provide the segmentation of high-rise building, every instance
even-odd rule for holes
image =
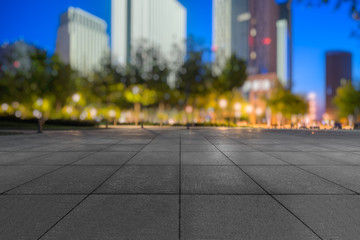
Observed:
[[[158,52],[167,62],[174,62],[178,61],[181,64],[184,60],[186,52],[186,10],[182,4],[177,0],[112,0],[112,48],[111,52],[113,65],[125,65],[133,62],[133,57],[139,48],[151,48]],[[179,54],[174,54],[175,50]]]
[[[251,19],[251,15],[249,12],[249,1],[247,0],[240,1],[236,0],[213,0],[213,49],[215,52],[215,72],[219,73],[224,66],[227,60],[232,54],[236,54],[237,57],[248,60],[249,56],[249,46],[248,42],[249,28],[249,20]]]
[[[213,49],[215,52],[215,61],[219,71],[222,69],[227,59],[233,54],[240,58],[245,59],[248,63],[248,71],[250,75],[262,73],[276,72],[276,42],[277,35],[276,22],[279,18],[279,6],[272,0],[213,0]]]
[[[348,52],[338,51],[330,51],[326,53],[326,90],[325,88],[326,94],[326,112],[332,120],[335,118],[335,108],[333,102],[333,98],[335,97],[337,88],[344,84],[348,81],[352,81],[352,54]]]
[[[289,3],[286,2],[279,5],[280,11],[280,15],[279,19],[276,23],[277,31],[277,72],[278,78],[282,85],[286,87],[291,89],[292,85],[292,31],[291,6],[291,2]]]
[[[70,64],[75,69],[84,74],[90,74],[95,70],[101,69],[102,61],[109,56],[109,38],[106,32],[107,28],[107,25],[105,21],[81,9],[70,7],[67,12],[61,15],[57,38],[56,49],[55,51],[65,63]]]

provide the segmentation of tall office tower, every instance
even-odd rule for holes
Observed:
[[[326,90],[325,88],[326,94],[326,112],[330,117],[331,119],[335,119],[335,108],[333,104],[333,98],[335,97],[337,88],[346,83],[346,81],[352,81],[352,54],[348,52],[338,51],[330,51],[326,53]]]
[[[236,0],[213,0],[213,51],[215,51],[215,63],[214,67],[215,73],[219,74],[224,66],[227,60],[232,54],[236,54],[236,57],[248,60],[249,46],[248,47],[249,24],[249,20],[252,16],[249,12],[249,0],[244,0],[240,1]]]
[[[276,22],[279,18],[279,6],[272,0],[213,0],[213,49],[215,52],[216,72],[220,72],[226,61],[232,54],[236,54],[237,58],[242,58],[248,62],[248,73],[251,75],[262,73],[276,72],[276,44],[277,35]]]
[[[276,72],[276,55],[277,35],[276,22],[279,17],[279,7],[274,0],[249,0],[249,9],[252,16],[250,21],[250,25],[249,48],[250,48],[249,71],[250,74],[267,73]]]
[[[102,61],[109,56],[109,38],[106,32],[107,28],[107,25],[105,21],[81,9],[70,7],[67,12],[61,15],[61,21],[58,30],[56,49],[55,51],[65,63],[69,64],[81,73],[85,75],[90,74],[95,70],[101,69]]]
[[[289,3],[286,2],[279,5],[280,7],[280,15],[279,19],[276,23],[277,31],[277,72],[278,78],[282,85],[290,89],[291,89],[292,85],[292,30],[291,25],[292,27],[291,10],[291,2]]]
[[[179,66],[183,63],[186,52],[186,10],[178,0],[112,0],[112,63],[115,65],[120,65],[124,66],[129,63],[134,63],[134,54],[141,48],[151,48],[158,52],[165,60]]]

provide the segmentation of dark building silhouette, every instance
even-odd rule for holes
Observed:
[[[330,118],[333,119],[335,118],[335,108],[333,102],[333,98],[335,97],[337,88],[346,83],[346,81],[352,81],[352,54],[348,52],[338,51],[330,51],[326,53],[326,87],[325,91],[326,95],[326,113],[329,114]]]

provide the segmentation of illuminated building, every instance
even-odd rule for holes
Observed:
[[[249,24],[249,47],[248,70],[250,75],[254,74],[265,73],[271,73],[276,72],[276,59],[277,35],[276,22],[279,18],[279,6],[272,0],[249,0],[249,10],[251,14],[251,18]],[[252,34],[252,31],[256,31],[256,35]]]
[[[61,15],[61,21],[58,30],[56,46],[55,52],[60,56],[64,63],[69,64],[76,70],[83,74],[90,74],[95,70],[97,70],[101,67],[103,59],[109,55],[109,38],[106,32],[107,28],[107,25],[105,21],[81,9],[70,7],[67,12]]]
[[[338,51],[330,51],[326,53],[326,87],[325,91],[326,95],[326,112],[330,117],[331,119],[335,119],[335,107],[333,103],[333,98],[335,97],[337,88],[346,83],[346,81],[352,81],[352,54],[348,52]]]
[[[213,50],[216,54],[215,65],[215,72],[219,73],[224,66],[227,60],[232,54],[236,54],[237,58],[242,58],[248,61],[249,55],[249,47],[248,43],[249,27],[249,20],[251,19],[251,15],[249,12],[249,5],[248,0],[239,1],[237,0],[213,0]]]
[[[140,47],[151,48],[159,52],[163,58],[169,62],[175,62],[174,56],[178,56],[177,63],[182,64],[186,53],[186,18],[187,12],[183,5],[177,0],[112,0],[112,64],[125,66],[126,64],[133,63],[133,56]],[[181,54],[174,54],[174,45]]]
[[[263,99],[269,98],[272,91],[277,83],[277,77],[276,73],[269,73],[267,74],[260,74],[249,76],[242,89],[244,95],[247,99],[251,107],[252,111],[249,112],[251,124],[256,122],[256,110],[259,112],[266,113],[266,103]]]
[[[213,50],[215,53],[215,73],[219,73],[230,56],[234,54],[239,58],[245,59],[248,63],[248,71],[250,75],[264,73],[276,72],[276,55],[277,35],[276,22],[279,18],[279,7],[274,1],[264,0],[213,0]]]
[[[292,85],[292,29],[291,9],[288,3],[283,3],[279,5],[280,9],[280,15],[279,19],[276,23],[277,31],[277,70],[278,78],[281,84],[286,87],[291,89]]]

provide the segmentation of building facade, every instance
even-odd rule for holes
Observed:
[[[248,60],[249,44],[248,46],[249,23],[251,16],[249,12],[249,1],[247,0],[242,1],[232,0],[213,0],[213,50],[215,53],[215,60],[214,69],[216,73],[219,73],[225,65],[226,61],[232,54],[236,54],[236,56],[245,60]]]
[[[338,51],[330,51],[326,53],[326,86],[325,90],[326,96],[326,112],[329,116],[331,120],[336,118],[336,113],[335,108],[333,102],[334,96],[335,98],[337,88],[344,84],[348,81],[352,81],[352,54],[348,52]]]
[[[106,32],[107,28],[107,25],[105,21],[81,9],[70,7],[67,12],[61,15],[60,21],[60,25],[58,29],[56,47],[55,51],[66,64],[70,64],[74,69],[85,75],[91,74],[96,70],[100,69],[105,58],[109,56],[109,38]]]
[[[124,66],[134,61],[134,54],[141,48],[152,49],[159,53],[167,62],[182,64],[186,53],[186,10],[182,4],[176,0],[112,0],[112,49],[111,55],[113,64]]]
[[[214,69],[216,74],[220,73],[229,57],[233,54],[247,62],[249,75],[265,74],[270,73],[277,73],[280,81],[286,87],[290,86],[291,78],[291,56],[290,52],[291,48],[291,35],[290,31],[291,23],[291,12],[288,3],[277,4],[274,0],[213,0],[213,50],[215,53],[215,60]]]
[[[213,48],[215,52],[215,61],[219,68],[222,69],[227,59],[234,53],[238,58],[242,58],[248,62],[248,69],[250,75],[261,73],[276,72],[276,22],[279,18],[279,7],[274,1],[264,0],[213,0]]]

